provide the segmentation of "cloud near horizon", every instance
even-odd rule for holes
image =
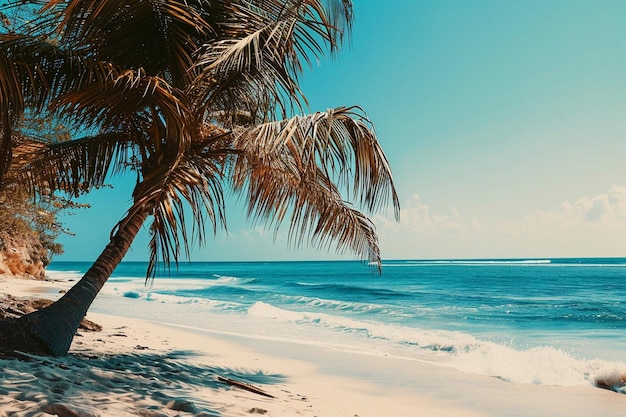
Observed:
[[[537,210],[520,218],[492,224],[474,219],[467,219],[455,206],[442,213],[433,213],[431,207],[416,194],[403,204],[400,224],[382,216],[375,216],[374,220],[377,226],[384,258],[453,258],[542,257],[609,257],[626,255],[626,185],[613,185],[607,192],[590,197],[583,196],[572,202],[566,200],[552,211]]]
[[[457,206],[438,212],[416,194],[402,204],[401,221],[397,224],[390,215],[375,215],[373,219],[379,235],[383,259],[509,258],[590,257],[626,257],[626,185],[613,185],[607,192],[589,197],[584,196],[572,201],[565,201],[548,211],[536,210],[526,215],[504,221],[492,223],[467,216]],[[264,224],[243,223],[226,234],[221,233],[203,249],[198,249],[193,256],[193,260],[241,260],[244,252],[246,260],[333,259],[354,259],[354,255],[348,252],[336,254],[334,244],[327,250],[316,250],[305,241],[302,247],[288,243],[287,232],[283,227],[276,235],[274,229]]]

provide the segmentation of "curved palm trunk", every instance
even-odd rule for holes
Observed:
[[[146,209],[129,215],[122,222],[125,226],[117,230],[101,254],[78,283],[73,286],[63,297],[48,307],[24,316],[18,320],[18,324],[25,330],[28,335],[33,337],[45,347],[43,353],[37,343],[31,348],[39,353],[51,354],[57,356],[63,356],[68,352],[74,336],[81,322],[95,298],[114,270],[122,260],[149,214]]]

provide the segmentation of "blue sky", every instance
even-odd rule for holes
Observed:
[[[376,131],[390,161],[402,205],[401,222],[395,224],[390,212],[375,216],[384,258],[448,258],[626,256],[626,43],[626,1],[588,1],[506,1],[398,0],[389,2],[355,1],[355,24],[352,39],[335,60],[326,59],[303,78],[302,85],[313,111],[344,105],[361,105],[376,126]],[[229,234],[220,233],[192,254],[192,260],[261,260],[350,258],[349,254],[289,249],[280,233],[274,244],[272,234],[243,220],[243,208],[233,202],[229,212]],[[54,260],[94,260],[106,244],[110,231],[128,207],[130,188],[125,181],[115,181],[115,189],[96,191],[85,198],[94,208],[66,217],[66,225],[77,235],[61,238],[67,252]],[[147,260],[146,235],[140,236],[125,260]]]

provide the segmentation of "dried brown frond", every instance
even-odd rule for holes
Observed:
[[[298,244],[302,244],[305,236],[310,235],[314,244],[318,246],[326,246],[331,238],[336,241],[338,250],[348,249],[377,263],[381,260],[376,236],[372,222],[345,201],[338,187],[343,186],[347,195],[352,194],[360,205],[370,212],[382,207],[390,198],[397,217],[399,213],[399,203],[394,187],[390,168],[373,131],[362,114],[356,108],[340,108],[306,116],[299,116],[279,122],[268,123],[239,131],[233,146],[242,152],[233,169],[233,182],[235,190],[242,192],[246,190],[250,217],[257,219],[264,219],[278,227],[286,217],[291,216],[289,237]]]

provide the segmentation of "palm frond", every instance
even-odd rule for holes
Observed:
[[[284,219],[289,219],[288,239],[298,247],[303,246],[308,235],[312,245],[319,249],[329,249],[334,241],[338,252],[342,253],[348,250],[380,266],[381,258],[378,240],[373,223],[363,214],[343,200],[340,192],[321,170],[316,175],[304,178],[290,170],[283,170],[270,163],[271,168],[256,160],[252,169],[248,169],[248,177],[245,182],[247,187],[248,211],[249,216],[255,219],[265,219],[270,225],[274,225],[276,234]],[[242,188],[235,187],[239,192]]]
[[[299,116],[283,121],[268,123],[237,132],[234,148],[242,152],[233,166],[233,187],[239,193],[247,189],[248,215],[255,220],[264,219],[278,228],[285,218],[291,216],[289,239],[301,245],[305,236],[310,235],[314,244],[320,246],[328,245],[330,239],[337,241],[338,250],[349,249],[376,262],[381,260],[373,224],[362,214],[345,201],[339,187],[349,196],[351,192],[359,204],[370,212],[382,208],[391,200],[395,214],[399,216],[399,204],[392,178],[391,171],[374,133],[364,116],[355,108],[341,108],[305,116]]]
[[[238,149],[243,149],[246,153],[269,159],[278,157],[287,169],[297,172],[302,176],[315,175],[315,171],[320,168],[328,178],[336,181],[339,186],[354,196],[359,204],[371,212],[388,205],[390,198],[397,218],[399,214],[399,202],[394,186],[390,167],[370,122],[359,107],[341,107],[305,116],[296,116],[290,119],[262,124],[250,129],[241,130],[234,146]]]
[[[26,107],[40,110],[46,107],[55,93],[66,90],[71,86],[81,82],[84,76],[80,76],[80,61],[70,52],[62,50],[44,35],[30,36],[12,33],[0,35],[0,112],[2,116],[0,123],[3,134],[0,154],[2,163],[2,171],[7,172],[11,161],[10,148],[10,138],[13,134],[14,126],[23,114]]]
[[[2,184],[12,161],[12,146],[13,126],[19,116],[24,110],[24,102],[22,90],[22,83],[13,63],[6,54],[0,53],[0,131],[2,134],[0,137],[0,184]],[[0,36],[0,43],[2,39]]]
[[[0,36],[0,69],[3,82],[2,94],[10,100],[16,112],[21,113],[26,103],[29,107],[44,108],[49,102],[51,97],[76,86],[85,81],[84,64],[79,56],[75,55],[71,50],[65,50],[60,47],[46,35],[5,34]]]
[[[157,107],[161,116],[167,123],[167,129],[172,133],[168,135],[171,139],[184,138],[185,126],[191,119],[189,110],[183,95],[167,83],[163,78],[147,75],[143,69],[135,70],[124,70],[112,65],[102,64],[99,68],[97,76],[101,81],[68,92],[61,96],[53,103],[53,107],[63,113],[70,113],[76,121],[85,126],[115,126],[127,119],[152,107]],[[160,123],[157,119],[153,123]]]
[[[145,1],[113,0],[76,0],[69,2],[54,0],[48,3],[46,9],[60,9],[61,17],[59,26],[62,44],[72,45],[75,49],[89,51],[95,60],[105,62],[114,62],[130,69],[143,68],[147,74],[164,77],[171,84],[181,88],[188,80],[187,73],[193,62],[192,55],[212,30],[209,24],[204,19],[199,10],[190,6],[188,1],[157,0]]]
[[[34,140],[30,138],[21,137],[19,138],[9,138],[7,142],[10,147],[9,149],[10,153],[7,160],[3,161],[2,165],[3,169],[2,177],[0,177],[0,183],[4,188],[4,186],[17,183],[16,174],[26,165],[30,163],[34,155],[42,152],[46,147],[46,143],[38,140]]]
[[[128,153],[132,148],[133,142],[130,137],[119,134],[104,134],[50,145],[33,154],[29,154],[29,160],[15,167],[15,181],[30,189],[34,193],[41,190],[62,191],[73,195],[77,195],[103,185],[111,172],[111,168],[122,170],[127,167]]]
[[[190,253],[188,228],[186,219],[190,213],[192,220],[192,236],[200,245],[204,242],[207,222],[215,233],[218,227],[226,227],[224,194],[222,186],[226,156],[231,150],[221,149],[216,142],[210,144],[197,142],[200,146],[184,155],[181,155],[169,164],[162,164],[139,183],[134,192],[134,203],[129,212],[148,210],[152,213],[153,220],[150,230],[151,237],[149,245],[150,257],[148,276],[153,276],[157,262],[160,259],[168,265],[172,260],[177,264],[182,250],[188,258]]]
[[[253,118],[256,123],[265,115],[285,117],[307,104],[304,95],[298,86],[298,77],[302,72],[304,62],[310,65],[321,57],[326,49],[333,51],[338,47],[345,30],[349,28],[352,16],[350,3],[333,0],[322,2],[317,0],[297,1],[275,1],[230,2],[227,18],[217,26],[218,32],[216,39],[204,45],[202,53],[197,59],[196,67],[200,69],[200,74],[194,82],[194,87],[205,109],[226,111],[257,110],[261,118]],[[257,103],[256,108],[249,103]]]

